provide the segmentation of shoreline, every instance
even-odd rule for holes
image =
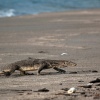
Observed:
[[[74,14],[76,12],[77,13],[84,12],[82,13],[87,13],[91,12],[96,13],[98,12],[99,13],[100,8],[91,8],[87,9],[83,9],[69,10],[64,11],[50,12],[44,12],[36,14],[31,14],[27,15],[29,14],[23,15],[19,15],[8,17],[0,17],[0,19],[5,18],[12,18],[16,17],[14,18],[21,17],[30,17],[28,16],[32,17],[35,16],[48,15],[60,14],[67,13],[69,14],[70,13]]]

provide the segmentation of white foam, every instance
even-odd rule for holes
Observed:
[[[9,9],[7,10],[1,10],[0,13],[0,17],[10,17],[16,15],[14,14],[15,10],[13,9]]]

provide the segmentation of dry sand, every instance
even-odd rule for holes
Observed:
[[[98,8],[97,10],[93,10],[73,11],[57,13],[49,13],[36,15],[26,16],[20,16],[8,18],[0,18],[0,66],[7,64],[30,57],[38,58],[53,59],[63,59],[70,60],[77,63],[77,67],[73,67],[63,68],[68,72],[65,74],[60,74],[55,71],[52,69],[43,71],[41,76],[37,76],[35,71],[35,75],[20,76],[18,71],[10,77],[9,78],[2,76],[0,78],[0,100],[100,100],[100,84],[99,82],[92,85],[92,87],[90,88],[78,87],[80,86],[88,84],[89,82],[98,78],[100,78],[100,11]],[[76,88],[76,92],[70,95],[67,94],[67,91],[61,89],[64,88],[72,88],[70,87],[74,87]],[[35,91],[39,91],[37,90],[42,89],[45,88],[49,90],[48,92],[33,92]]]

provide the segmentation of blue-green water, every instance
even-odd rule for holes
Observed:
[[[85,9],[89,9],[100,8],[100,0],[0,0],[0,17],[6,17],[17,16],[21,15],[36,14],[47,12],[58,12],[70,10]]]

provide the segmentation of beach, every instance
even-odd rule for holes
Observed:
[[[0,66],[3,66],[23,59],[27,59],[28,57],[39,58],[39,59],[68,60],[75,62],[78,66],[62,68],[68,72],[64,74],[57,73],[55,70],[51,69],[46,70],[42,71],[43,75],[38,76],[36,75],[36,71],[33,71],[34,75],[30,75],[22,76],[19,75],[19,71],[10,76],[9,78],[4,76],[0,76],[0,100],[41,100],[95,100],[99,100],[100,98],[100,82],[99,85],[95,84],[90,88],[83,88],[78,86],[80,86],[87,85],[90,81],[95,80],[100,77],[100,9],[94,9],[90,10],[81,10],[62,12],[49,13],[45,13],[33,15],[10,17],[0,18]],[[62,90],[66,88],[72,88],[70,87],[74,87],[76,88],[76,92],[69,95],[67,95],[67,91]],[[33,92],[39,90],[45,88],[49,90],[49,92]]]

